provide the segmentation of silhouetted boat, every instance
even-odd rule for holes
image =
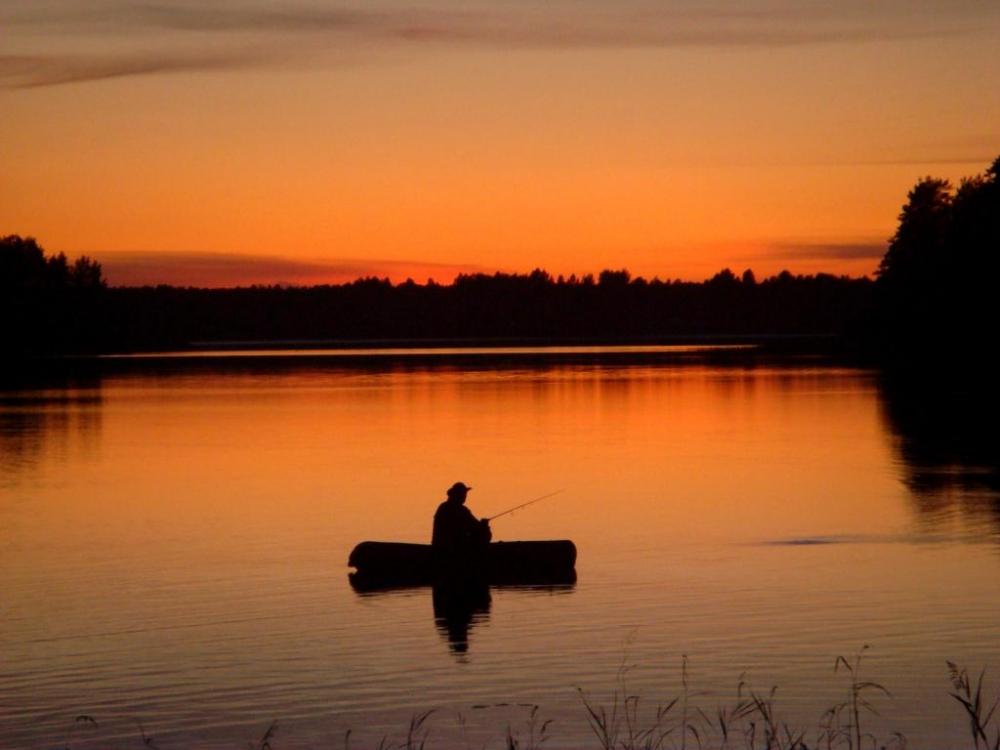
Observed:
[[[570,584],[576,581],[575,563],[576,557],[576,546],[569,540],[494,542],[489,545],[481,566],[463,566],[461,570],[443,573],[435,566],[430,544],[365,541],[359,544],[350,553],[348,565],[357,571],[349,575],[352,585],[360,591],[395,586],[417,586],[456,583],[471,579],[492,585],[549,585]]]

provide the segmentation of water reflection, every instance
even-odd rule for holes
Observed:
[[[880,380],[877,373],[813,363],[678,363],[610,357],[593,361],[427,362],[347,365],[316,360],[162,367],[154,363],[103,363],[100,381],[1,389],[0,473],[9,468],[16,487],[0,489],[0,586],[4,600],[0,722],[9,746],[63,747],[68,716],[136,716],[152,735],[181,747],[230,747],[263,731],[228,717],[290,716],[283,745],[309,747],[329,745],[334,714],[380,738],[432,705],[451,713],[529,698],[559,721],[561,745],[583,746],[590,735],[572,686],[613,687],[624,639],[637,632],[636,694],[654,696],[672,688],[682,653],[692,653],[701,687],[726,692],[743,668],[794,691],[790,722],[813,721],[830,697],[827,659],[872,641],[878,652],[877,678],[891,686],[918,745],[953,746],[941,662],[960,657],[975,665],[997,663],[997,604],[982,593],[1000,584],[994,546],[969,544],[952,532],[969,514],[915,513],[912,503],[966,506],[975,492],[996,498],[994,415],[978,396],[963,404]],[[440,487],[459,475],[477,485],[476,511],[488,515],[567,484],[568,493],[495,525],[499,539],[572,538],[581,550],[581,586],[555,590],[495,588],[459,606],[436,599],[432,587],[363,595],[344,584],[344,555],[367,536],[426,542]],[[481,732],[442,746],[495,744],[494,725]],[[998,528],[994,512],[981,528]],[[792,540],[762,548],[756,541]]]
[[[450,651],[457,656],[468,652],[469,632],[474,625],[488,620],[492,599],[488,585],[470,584],[462,587],[442,586],[433,586],[432,599],[435,622],[439,632],[447,641]]]
[[[575,581],[542,585],[492,585],[472,583],[460,586],[394,586],[372,587],[351,573],[349,580],[354,591],[359,597],[372,598],[397,595],[401,593],[420,596],[425,592],[430,592],[435,627],[453,655],[462,660],[469,650],[470,635],[476,627],[488,623],[493,602],[493,592],[501,591],[522,596],[562,594],[572,593],[575,589]]]
[[[929,521],[957,513],[977,526],[986,526],[995,532],[1000,532],[1000,443],[995,434],[1000,418],[1000,404],[995,385],[986,383],[984,378],[959,380],[952,375],[939,373],[919,374],[884,371],[879,374],[878,382],[884,419],[894,438],[902,462],[903,478],[921,515]]]
[[[71,454],[92,457],[100,447],[103,400],[100,377],[93,373],[47,374],[43,377],[21,373],[6,373],[0,384],[0,483],[12,485],[33,476],[46,457],[63,462]]]

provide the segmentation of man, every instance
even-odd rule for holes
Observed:
[[[492,536],[488,519],[477,520],[465,503],[470,488],[461,482],[457,482],[447,490],[447,499],[440,504],[434,516],[432,539],[432,546],[435,562],[441,572],[453,572],[482,564],[485,551]]]

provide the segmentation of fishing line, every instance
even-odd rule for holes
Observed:
[[[547,494],[533,499],[513,507],[485,519],[485,520],[490,521],[508,514],[543,500],[554,496],[566,491],[566,488],[563,488]]]

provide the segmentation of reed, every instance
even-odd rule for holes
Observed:
[[[664,703],[650,704],[628,686],[629,667],[623,664],[618,671],[615,684],[604,702],[577,688],[584,719],[599,750],[828,750],[907,750],[907,739],[897,731],[881,738],[868,728],[871,717],[879,715],[877,700],[892,698],[889,690],[863,672],[867,645],[850,657],[837,656],[832,672],[843,679],[843,697],[822,712],[814,727],[795,727],[783,719],[776,686],[764,691],[755,690],[744,674],[739,677],[733,698],[707,711],[700,705],[706,694],[691,690],[687,656],[682,658],[680,693]],[[985,669],[973,681],[967,670],[949,661],[947,665],[951,688],[946,694],[960,705],[969,729],[972,750],[1000,750],[1000,698],[985,695]],[[551,738],[552,719],[544,719],[539,705],[527,704],[528,715],[523,725],[516,728],[508,724],[502,734],[502,746],[508,750],[541,750]],[[373,747],[377,750],[429,750],[432,709],[412,716],[400,741],[385,736]],[[102,726],[91,715],[80,715],[75,719],[63,748],[70,750],[77,741],[92,747]],[[277,738],[278,721],[271,721],[258,741],[246,743],[250,750],[282,750]],[[137,746],[157,750],[158,746],[139,723],[139,737],[124,748]],[[349,729],[343,737],[343,750],[352,750],[352,733]],[[464,735],[464,716],[457,716]],[[473,750],[466,739],[466,750]]]
[[[277,720],[273,720],[267,728],[256,745],[250,744],[250,750],[274,750],[271,741],[276,734],[278,725]]]
[[[986,711],[982,690],[985,670],[981,671],[974,691],[967,670],[960,668],[951,661],[947,662],[954,692],[948,694],[962,706],[970,723],[970,728],[976,750],[1000,750],[1000,727],[993,720],[1000,699],[994,699],[990,708]],[[989,736],[992,731],[992,743]]]
[[[526,737],[522,737],[520,733],[513,730],[509,723],[507,727],[505,745],[507,750],[539,750],[548,738],[547,731],[553,720],[541,720],[539,716],[539,705],[532,705],[526,725]]]

